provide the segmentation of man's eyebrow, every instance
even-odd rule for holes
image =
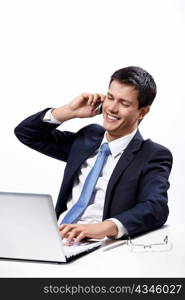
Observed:
[[[119,100],[126,102],[129,104],[130,104],[132,103],[128,100],[123,98],[119,98]],[[115,97],[109,92],[107,92],[107,95],[112,97],[113,98]]]

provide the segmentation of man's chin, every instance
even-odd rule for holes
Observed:
[[[118,130],[118,126],[113,126],[112,124],[108,124],[104,122],[103,125],[104,129],[108,132],[116,132]]]
[[[118,127],[109,126],[105,125],[103,125],[104,128],[107,133],[111,135],[117,135],[118,131]]]

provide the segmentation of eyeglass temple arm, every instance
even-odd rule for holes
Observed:
[[[128,234],[127,237],[127,245],[129,243],[134,246],[134,244],[135,243],[133,243],[131,238]],[[168,235],[166,235],[163,241],[166,245],[168,242]],[[144,244],[135,244],[136,245],[142,245]],[[153,244],[149,245],[145,245],[146,246],[150,246]]]

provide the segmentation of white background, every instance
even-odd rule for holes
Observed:
[[[51,194],[55,204],[63,174],[64,163],[47,157],[24,146],[15,137],[13,131],[15,126],[22,120],[28,116],[47,107],[56,107],[68,102],[77,95],[83,92],[97,92],[106,93],[111,74],[117,69],[131,65],[141,66],[151,73],[155,79],[158,87],[158,93],[150,113],[140,125],[142,135],[166,146],[172,151],[174,158],[173,170],[170,179],[171,187],[169,191],[169,198],[170,216],[167,223],[184,223],[185,198],[184,196],[185,160],[184,123],[185,105],[184,73],[185,67],[184,55],[185,51],[184,33],[185,21],[185,0],[62,0],[15,0],[0,0],[0,99],[1,103],[0,124],[0,166],[1,172],[0,191],[47,193]],[[88,123],[95,122],[102,123],[101,116],[92,119],[75,120],[64,123],[63,128],[68,130],[75,131]]]

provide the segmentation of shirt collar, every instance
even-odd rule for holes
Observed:
[[[127,135],[117,139],[110,142],[108,142],[106,136],[106,132],[105,131],[104,137],[101,144],[106,143],[108,143],[111,153],[114,158],[125,150],[128,145],[136,133],[137,129],[137,127],[133,132]]]

